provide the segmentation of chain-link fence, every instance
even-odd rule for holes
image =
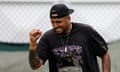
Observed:
[[[49,17],[49,11],[53,3],[51,2],[17,2],[11,1],[13,2],[9,2],[5,1],[7,2],[0,2],[0,42],[17,43],[28,43],[29,41],[29,33],[33,28],[37,28],[44,32],[51,28],[52,28],[51,25]],[[112,43],[120,40],[120,29],[119,31],[120,25],[120,3],[79,3],[71,3],[73,2],[69,3],[69,7],[73,8],[76,11],[71,15],[73,23],[74,22],[79,22],[91,25],[93,27],[101,34],[108,43]],[[1,51],[0,58],[2,58],[2,61],[0,61],[0,72],[10,72],[14,71],[19,72],[31,72],[33,71],[29,68],[28,61],[28,53],[24,52],[16,52],[12,53],[2,52]],[[118,55],[119,51],[119,50],[118,46],[120,45],[118,42],[115,46],[111,44],[110,47],[110,53],[112,57],[112,63],[113,65],[112,72],[119,72],[119,59],[118,59],[120,56],[119,55],[116,59],[115,55]],[[41,69],[41,71],[48,70],[45,66],[46,69],[39,68]],[[116,50],[113,48],[116,47]],[[9,57],[7,56],[11,56],[11,58]],[[15,58],[19,56],[19,58]],[[38,71],[35,72],[39,72],[39,69]],[[14,59],[15,61],[12,60]],[[6,62],[8,63],[3,63]]]
[[[51,28],[51,24],[49,18],[49,11],[52,4],[53,3],[39,3],[25,2],[27,3],[21,2],[10,2],[5,3],[0,3],[0,37],[0,41],[7,42],[19,42],[17,43],[25,42],[25,43],[29,42],[29,32],[34,28],[38,28],[42,30],[44,32],[49,29]],[[120,4],[113,4],[105,3],[107,4],[102,3],[98,4],[91,3],[86,4],[78,3],[77,4],[73,3],[73,5],[71,2],[70,7],[74,9],[75,11],[72,15],[72,21],[76,22],[80,22],[92,25],[96,30],[98,30],[105,39],[107,42],[116,41],[114,40],[119,40],[120,38],[119,30],[120,26],[120,17],[119,19],[120,13]]]

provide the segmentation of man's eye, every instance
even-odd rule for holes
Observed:
[[[61,21],[56,21],[56,23],[61,23]]]

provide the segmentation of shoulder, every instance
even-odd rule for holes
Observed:
[[[73,26],[75,26],[85,28],[90,28],[92,27],[88,24],[82,23],[78,23],[72,22]]]
[[[50,35],[54,33],[53,29],[51,29],[47,31],[43,34],[47,35]]]
[[[45,32],[44,33],[42,37],[49,38],[47,37],[51,37],[55,35],[55,33],[53,29],[51,29]]]
[[[93,29],[92,26],[88,25],[90,24],[80,23],[74,23],[73,21],[72,26],[73,24],[73,28],[85,31],[92,30]]]

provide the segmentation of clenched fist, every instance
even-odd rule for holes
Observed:
[[[38,29],[33,29],[30,33],[30,49],[34,50],[37,46],[36,43],[40,36],[41,36],[42,32]]]

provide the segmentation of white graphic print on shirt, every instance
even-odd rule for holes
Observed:
[[[82,72],[82,57],[83,51],[81,46],[75,45],[67,45],[69,46],[65,46],[67,47],[67,51],[66,52],[65,47],[62,47],[56,48],[52,50],[58,61],[57,66],[59,72]]]

